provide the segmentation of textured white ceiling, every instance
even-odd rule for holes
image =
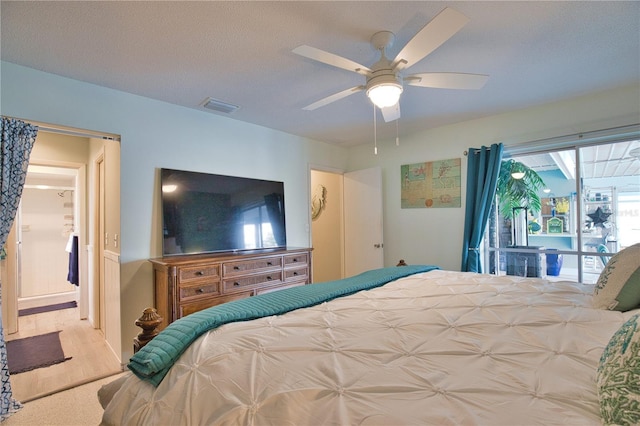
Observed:
[[[311,112],[301,108],[328,95],[365,82],[360,75],[320,64],[291,53],[292,49],[303,43],[337,54],[368,66],[378,59],[368,40],[374,32],[388,29],[397,35],[395,46],[389,50],[390,58],[442,9],[452,7],[469,17],[471,22],[434,52],[408,70],[412,73],[435,71],[467,72],[491,75],[487,84],[479,92],[406,87],[401,102],[400,134],[573,97],[630,84],[640,84],[640,2],[569,1],[487,2],[321,1],[280,2],[220,1],[182,2],[78,1],[66,2],[1,1],[1,60],[195,109],[209,96],[242,107],[228,117],[336,144],[349,145],[371,142],[373,135],[372,105],[362,92]],[[378,139],[395,138],[396,124],[378,121]]]

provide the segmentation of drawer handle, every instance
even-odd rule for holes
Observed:
[[[272,266],[273,265],[272,262],[268,261],[267,264],[268,266]]]
[[[267,276],[266,279],[270,281],[271,279],[272,281],[272,277],[271,276]]]
[[[298,262],[298,260],[299,259],[295,258],[293,260],[294,263]]]
[[[293,274],[295,276],[299,275],[297,274],[299,273],[294,271]]]
[[[239,270],[240,269],[239,266],[234,266],[233,269],[235,270]]]
[[[204,289],[202,288],[198,288],[196,291],[196,292],[201,294],[204,293]]]
[[[240,286],[240,283],[236,282],[235,283],[234,281],[233,286],[238,287],[236,286]]]
[[[203,276],[204,274],[204,272],[202,271],[199,271],[195,272],[195,275],[199,276]]]

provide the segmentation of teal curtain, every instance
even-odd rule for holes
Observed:
[[[502,160],[503,144],[494,144],[490,147],[470,148],[468,154],[465,218],[461,271],[482,272],[479,249],[495,196],[498,176]]]
[[[4,251],[6,240],[16,215],[26,176],[29,157],[37,135],[37,127],[19,120],[2,117],[1,122],[0,167],[0,250]],[[6,346],[3,327],[0,320],[0,377],[2,389],[0,400],[0,422],[21,408],[21,404],[13,399],[7,362]]]

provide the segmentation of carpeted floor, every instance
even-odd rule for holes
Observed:
[[[61,363],[72,358],[70,357],[65,357],[61,344],[59,336],[61,330],[41,335],[14,340],[6,342],[7,360],[10,374],[17,374]]]
[[[97,393],[100,387],[115,380],[125,373],[120,374],[95,381],[58,393],[26,403],[21,410],[2,422],[2,426],[29,426],[40,425],[63,426],[80,426],[97,425],[101,422],[103,411],[97,397]]]

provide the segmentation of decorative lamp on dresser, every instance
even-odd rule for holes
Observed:
[[[311,248],[289,248],[288,249],[257,252],[172,256],[150,259],[154,269],[155,291],[155,305],[157,312],[163,319],[158,329],[164,329],[169,323],[190,314],[217,305],[235,300],[282,289],[311,283]]]

